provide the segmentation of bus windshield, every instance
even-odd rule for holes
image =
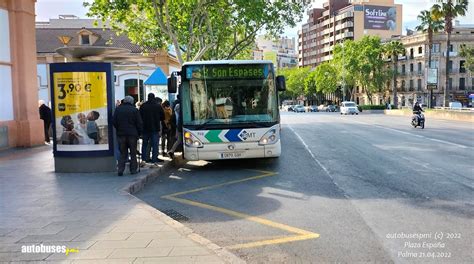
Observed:
[[[212,125],[216,126],[220,124],[231,125],[235,124],[256,123],[274,123],[278,120],[277,95],[272,72],[268,72],[264,78],[254,78],[250,79],[242,78],[209,78],[191,79],[182,83],[181,99],[183,108],[183,125]]]

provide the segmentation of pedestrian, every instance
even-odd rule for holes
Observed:
[[[158,150],[159,134],[161,130],[161,123],[163,120],[163,111],[160,104],[158,104],[153,93],[149,93],[146,102],[141,105],[140,110],[140,114],[142,118],[143,122],[143,133],[142,156],[142,162],[141,166],[145,166],[145,161],[149,161],[150,157],[146,155],[147,151],[148,144],[151,143],[151,153],[152,151],[151,162],[154,164],[158,162],[164,161],[158,158]]]
[[[125,164],[127,160],[128,152],[130,151],[130,174],[136,174],[138,169],[137,158],[137,143],[139,135],[142,133],[143,123],[139,112],[134,105],[134,99],[130,96],[126,96],[120,106],[116,108],[113,118],[113,124],[116,129],[116,132],[119,143],[120,153],[120,158],[118,164],[118,176],[122,176],[125,169]]]
[[[171,150],[172,144],[172,138],[173,133],[171,133],[172,126],[171,121],[173,113],[173,110],[171,109],[169,101],[165,100],[162,104],[162,106],[164,113],[164,119],[162,123],[161,147],[162,151],[162,155],[165,156],[165,152],[166,153]],[[166,152],[165,150],[165,145],[166,147]]]
[[[168,156],[174,159],[174,153],[178,147],[182,144],[183,138],[182,131],[182,127],[181,108],[180,98],[178,94],[178,98],[177,98],[174,103],[175,105],[174,110],[176,122],[176,140],[171,149],[168,153]]]
[[[51,109],[47,106],[43,100],[39,100],[39,111],[40,119],[44,120],[43,121],[44,129],[44,134],[45,144],[49,145],[50,143],[50,136],[49,132],[51,124],[52,118],[52,114]]]

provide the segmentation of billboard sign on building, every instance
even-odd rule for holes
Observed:
[[[383,30],[395,31],[397,26],[396,20],[397,14],[396,7],[392,6],[382,6],[364,5],[364,29]]]
[[[428,68],[426,74],[427,85],[429,89],[436,89],[438,82],[438,69],[434,68]]]

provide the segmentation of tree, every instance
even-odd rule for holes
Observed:
[[[432,56],[433,34],[440,31],[444,29],[444,26],[442,21],[434,17],[432,12],[431,11],[423,10],[418,16],[418,20],[420,20],[420,25],[418,25],[415,29],[418,31],[425,32],[423,33],[428,33],[428,68],[432,68],[431,67]],[[433,107],[432,102],[433,95],[432,94],[433,90],[431,88],[430,103],[430,108],[432,108]],[[425,65],[426,67],[426,62]]]
[[[460,56],[464,57],[466,58],[465,67],[470,71],[473,73],[474,73],[474,47],[472,46],[470,47],[462,46]]]
[[[366,94],[371,104],[373,104],[372,96],[376,92],[380,92],[389,76],[385,68],[385,64],[383,58],[383,48],[379,36],[364,36],[362,39],[356,42],[356,46],[358,53],[357,58],[359,71],[355,75],[356,80]]]
[[[444,29],[447,35],[446,60],[446,80],[444,89],[443,94],[443,106],[447,107],[447,88],[449,85],[449,59],[450,45],[451,35],[453,27],[452,23],[453,19],[459,16],[464,16],[467,11],[468,5],[468,0],[437,0],[438,4],[433,5],[432,10],[433,17],[438,20],[444,19],[445,23]]]
[[[405,49],[402,43],[398,41],[390,41],[384,45],[384,53],[389,56],[390,56],[392,64],[392,83],[393,103],[395,107],[398,107],[397,85],[398,63],[398,56],[404,53]]]
[[[95,0],[91,3],[84,2],[84,6],[89,8],[88,16],[97,17],[104,21],[109,21],[113,29],[120,33],[126,34],[135,43],[144,47],[161,48],[166,48],[170,45],[174,46],[177,57],[180,63],[203,59],[233,59],[254,44],[257,33],[263,30],[272,35],[278,35],[287,25],[293,26],[300,21],[304,9],[306,5],[304,0],[274,0],[270,1],[264,0],[172,0]]]
[[[349,92],[350,96],[350,100],[353,100],[355,90],[356,80],[355,76],[359,70],[358,52],[357,47],[357,43],[352,40],[346,40],[343,44],[339,44],[334,47],[333,52],[333,59],[334,65],[338,71],[340,78],[343,82],[343,88]]]
[[[308,93],[312,94],[318,92],[327,93],[331,93],[336,91],[338,86],[338,73],[337,69],[332,61],[327,61],[329,62],[324,62],[318,65],[314,70],[310,72],[305,80],[304,79],[305,85],[305,89]]]
[[[295,98],[302,95],[305,95],[305,83],[304,81],[307,77],[310,72],[310,67],[305,67],[301,68],[288,68],[279,70],[278,74],[285,76],[286,82],[286,95],[294,99]]]

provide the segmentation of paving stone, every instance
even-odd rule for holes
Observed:
[[[91,248],[92,249],[108,249],[133,248],[144,248],[148,246],[150,244],[151,240],[125,240],[123,241],[99,241],[94,244]]]
[[[219,258],[220,257],[215,256],[196,256],[195,260],[195,264],[215,264],[226,263]]]
[[[184,236],[178,232],[176,231],[169,231],[165,232],[136,232],[132,234],[131,235],[128,239],[128,240],[153,239],[159,240],[162,239],[173,239],[184,238]]]
[[[39,261],[44,260],[49,256],[52,254],[48,253],[28,253],[14,252],[10,252],[8,253],[0,253],[0,262],[5,261],[3,262],[12,261]]]
[[[48,257],[47,260],[61,260],[66,259],[64,260],[81,259],[89,259],[100,260],[105,259],[114,251],[111,249],[104,249],[102,250],[79,250],[79,252],[75,253],[71,253],[67,256],[64,254],[54,254]]]
[[[196,258],[191,256],[173,256],[171,257],[164,257],[144,258],[137,258],[134,263],[135,264],[154,264],[158,263],[161,264],[184,264],[195,263]]]
[[[110,231],[111,233],[118,232],[152,232],[161,231],[166,228],[169,227],[164,225],[161,223],[157,223],[159,224],[147,225],[134,225],[130,224],[121,226],[116,226]]]
[[[127,259],[99,259],[81,260],[74,260],[73,259],[72,264],[130,264],[134,263],[135,259],[136,258],[131,258]]]
[[[118,258],[122,258],[143,257],[159,257],[168,256],[172,249],[172,247],[169,247],[165,248],[144,248],[122,249],[115,249],[112,254],[108,257],[109,259]]]
[[[169,256],[190,256],[207,255],[211,255],[212,253],[208,250],[202,247],[198,246],[193,246],[189,247],[174,247],[172,251],[170,252]]]
[[[147,247],[151,248],[156,247],[164,247],[168,246],[177,247],[186,247],[199,246],[199,245],[191,240],[182,238],[184,239],[153,239],[149,245]]]
[[[129,238],[133,233],[131,232],[113,232],[115,233],[100,234],[96,235],[86,234],[82,234],[77,237],[72,240],[74,241],[85,241],[92,240],[96,241],[115,240],[125,240]]]

